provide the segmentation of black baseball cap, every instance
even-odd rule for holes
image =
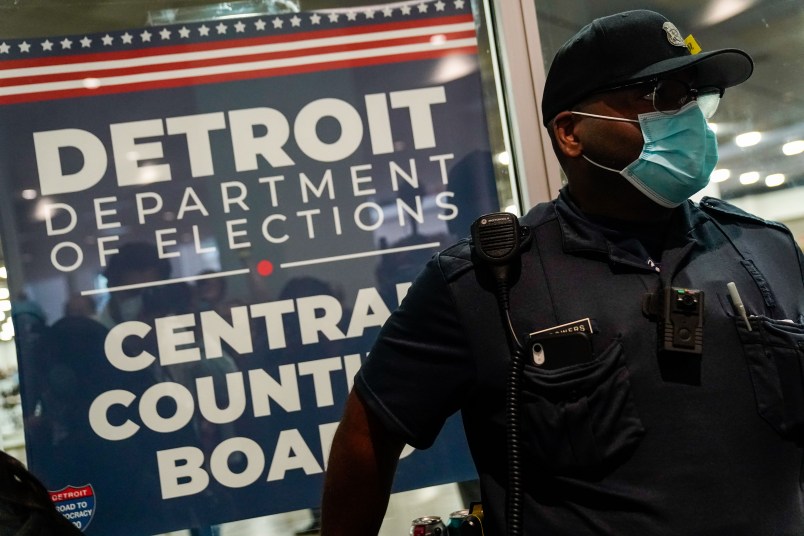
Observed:
[[[723,89],[742,83],[749,78],[753,70],[753,61],[746,52],[736,49],[723,49],[692,54],[677,28],[661,14],[647,10],[633,10],[596,19],[582,29],[559,49],[548,72],[543,95],[542,106],[543,121],[546,126],[558,113],[570,108],[591,94],[694,67],[695,87],[715,87]]]

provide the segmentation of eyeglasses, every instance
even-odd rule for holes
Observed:
[[[695,88],[680,80],[668,79],[655,80],[654,90],[642,97],[651,100],[655,110],[667,114],[674,114],[682,107],[692,101],[697,101],[704,115],[708,119],[712,117],[717,109],[723,92],[720,88],[713,87]]]
[[[697,101],[706,119],[710,119],[716,111],[723,93],[722,89],[714,87],[693,88],[684,81],[673,79],[654,79],[616,87],[605,90],[611,91],[633,87],[645,86],[652,89],[641,98],[651,101],[655,110],[662,113],[670,115],[677,113],[681,108],[690,102]]]

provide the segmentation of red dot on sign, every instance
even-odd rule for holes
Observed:
[[[257,265],[257,270],[260,276],[268,276],[273,272],[274,268],[273,264],[269,261],[265,260],[261,260]]]

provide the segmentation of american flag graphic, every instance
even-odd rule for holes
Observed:
[[[175,24],[138,30],[68,37],[0,41],[0,104],[31,102],[196,85],[437,58],[455,54],[476,54],[477,44],[474,21],[468,1],[462,0],[399,3],[394,6],[248,17],[188,24]]]

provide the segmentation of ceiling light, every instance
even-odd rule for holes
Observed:
[[[700,17],[700,21],[706,27],[715,25],[736,16],[750,8],[760,0],[714,0],[705,4],[707,5]]]
[[[722,182],[730,178],[731,174],[729,169],[715,169],[710,176],[710,181],[717,183]]]
[[[716,123],[708,123],[709,128],[715,133],[719,132],[718,131],[718,124]]]
[[[10,298],[10,293],[8,288],[0,288],[0,299],[2,299],[6,300]]]
[[[5,266],[0,266],[0,278],[2,278],[6,279],[7,277],[7,270]]]
[[[741,184],[746,185],[754,184],[759,180],[760,176],[759,172],[754,171],[741,174],[739,178]]]
[[[741,134],[735,137],[735,142],[737,146],[742,147],[747,147],[755,145],[759,143],[762,137],[761,133],[757,131],[752,131]]]
[[[785,182],[785,175],[780,173],[776,173],[778,174],[773,174],[769,175],[765,178],[765,182],[768,187],[775,187],[780,185]]]
[[[804,140],[796,140],[784,144],[782,148],[783,153],[788,156],[799,154],[804,152]]]

